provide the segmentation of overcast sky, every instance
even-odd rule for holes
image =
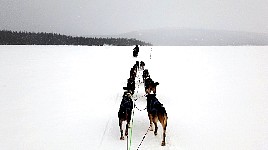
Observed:
[[[263,33],[268,33],[268,0],[0,0],[0,30],[6,29],[9,30],[17,30],[51,32],[74,35],[100,35],[115,34],[145,29],[150,29],[170,27],[186,28],[209,29],[229,30],[254,32]]]

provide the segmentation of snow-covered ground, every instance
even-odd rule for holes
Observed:
[[[134,64],[136,60],[143,60],[153,79],[161,84],[157,87],[157,97],[166,108],[168,115],[168,121],[166,143],[165,147],[160,146],[162,137],[162,129],[160,128],[156,137],[150,130],[139,149],[201,150],[268,150],[268,47],[140,47],[140,52],[138,58],[132,58],[132,47],[108,47],[54,46],[0,46],[0,150],[82,150],[89,149],[108,150],[112,149],[121,150],[127,149],[127,140],[119,140],[120,135],[117,116],[118,111],[123,92],[122,87],[126,85],[130,69]],[[147,112],[134,109],[132,141],[130,148],[136,150],[149,126]],[[138,99],[135,104],[141,109],[146,107],[143,84],[137,83],[138,88],[133,97]],[[141,72],[138,72],[138,77],[141,77]]]

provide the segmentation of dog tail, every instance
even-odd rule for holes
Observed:
[[[123,87],[123,90],[130,90],[129,87]]]

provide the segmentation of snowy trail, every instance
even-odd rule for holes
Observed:
[[[142,70],[139,70],[137,74],[136,81],[136,90],[134,94],[132,99],[135,100],[135,104],[140,110],[134,107],[134,112],[132,130],[131,145],[130,149],[137,149],[142,140],[142,139],[146,132],[149,126],[149,121],[146,109],[146,99],[145,95],[144,84],[139,82],[139,79],[142,83]],[[120,145],[115,149],[127,149],[127,139],[125,136],[125,140],[121,141],[119,139],[120,134],[119,133],[118,119],[116,115],[112,115],[107,124],[105,132],[103,136],[104,137],[101,141],[101,145],[98,149],[111,149],[110,144],[118,143],[114,145]],[[159,129],[158,134],[159,135],[155,136],[152,131],[149,131],[139,149],[147,149],[156,148],[160,146],[162,139],[162,129],[159,123]],[[151,48],[147,47],[147,48],[140,52],[138,58],[129,58],[134,60],[133,62],[125,72],[128,74],[130,69],[134,64],[136,60],[141,61],[141,60],[146,62],[146,68],[150,70],[148,66],[150,67],[151,55]],[[113,114],[117,114],[123,93],[122,89],[121,92],[117,94],[116,101],[115,109],[113,109]],[[126,82],[120,86],[126,86]],[[158,145],[155,147],[152,145]],[[169,137],[166,138],[169,139]],[[130,141],[130,136],[129,139]],[[164,149],[166,148],[161,148]]]
[[[168,119],[166,143],[165,147],[160,146],[162,138],[162,129],[160,128],[156,137],[150,130],[139,149],[149,149],[162,150],[166,149],[195,150],[228,150],[232,149],[241,150],[268,150],[268,100],[268,54],[267,47],[151,47],[141,47],[138,58],[132,58],[132,47],[108,47],[56,46],[0,46],[0,150],[7,150],[43,150],[74,150],[95,149],[106,150],[111,149],[126,150],[126,141],[119,140],[120,135],[117,114],[123,92],[122,86],[126,86],[130,68],[134,65],[136,60],[143,60],[146,64],[145,68],[149,70],[152,79],[161,83],[157,88],[157,97],[167,110]],[[131,149],[137,149],[149,126],[147,111],[139,111],[135,109]],[[135,103],[141,109],[146,108],[146,101],[144,96],[144,87],[142,83],[134,97],[140,97]]]
[[[138,146],[139,142],[143,136],[138,133],[143,133],[141,129],[145,128],[141,124],[145,124],[142,122],[146,122],[147,127],[149,124],[146,110],[144,110],[146,108],[146,100],[144,96],[145,92],[144,91],[144,87],[143,83],[139,83],[139,80],[142,81],[142,72],[143,71],[139,70],[136,79],[136,90],[132,98],[135,102],[135,103],[139,108],[144,109],[141,113],[138,109],[134,109],[133,123],[132,128],[133,133],[131,138],[132,144],[130,148],[135,150]],[[103,137],[104,137],[100,145],[99,149],[107,150],[110,149],[112,144],[116,143],[117,147],[116,149],[120,149],[124,150],[127,149],[127,143],[131,140],[129,136],[128,142],[126,137],[125,136],[125,140],[119,140],[120,134],[119,130],[117,114],[122,97],[123,93],[123,90],[119,90],[117,94],[118,95],[115,100],[116,105],[114,105],[113,114],[109,120],[106,127],[107,129],[104,134]],[[134,60],[132,62],[125,71],[121,71],[128,75],[130,75],[129,74],[130,68],[134,65],[135,61],[138,61],[143,60],[150,57],[146,51],[141,52],[144,56],[145,57],[131,58],[131,55],[127,57]],[[126,82],[123,82],[122,83],[120,87],[126,86]],[[124,121],[123,129],[125,129],[125,123]],[[127,81],[128,76],[124,80]],[[130,130],[129,128],[129,132],[130,134]],[[146,128],[145,131],[146,133]]]

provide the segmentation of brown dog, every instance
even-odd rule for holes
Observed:
[[[158,120],[161,124],[163,128],[163,139],[161,145],[161,146],[165,146],[166,143],[165,139],[166,135],[167,119],[168,119],[166,111],[162,104],[160,103],[156,97],[156,94],[148,94],[147,97],[147,110],[150,123],[151,132],[152,131],[153,131],[152,127],[152,123],[154,123],[155,129],[154,134],[157,135],[158,126],[157,125]]]
[[[145,80],[144,86],[145,84],[145,90],[146,94],[148,94],[152,92],[155,94],[156,94],[156,88],[158,84],[159,86],[159,83],[157,82],[155,82],[149,77],[148,76]]]

